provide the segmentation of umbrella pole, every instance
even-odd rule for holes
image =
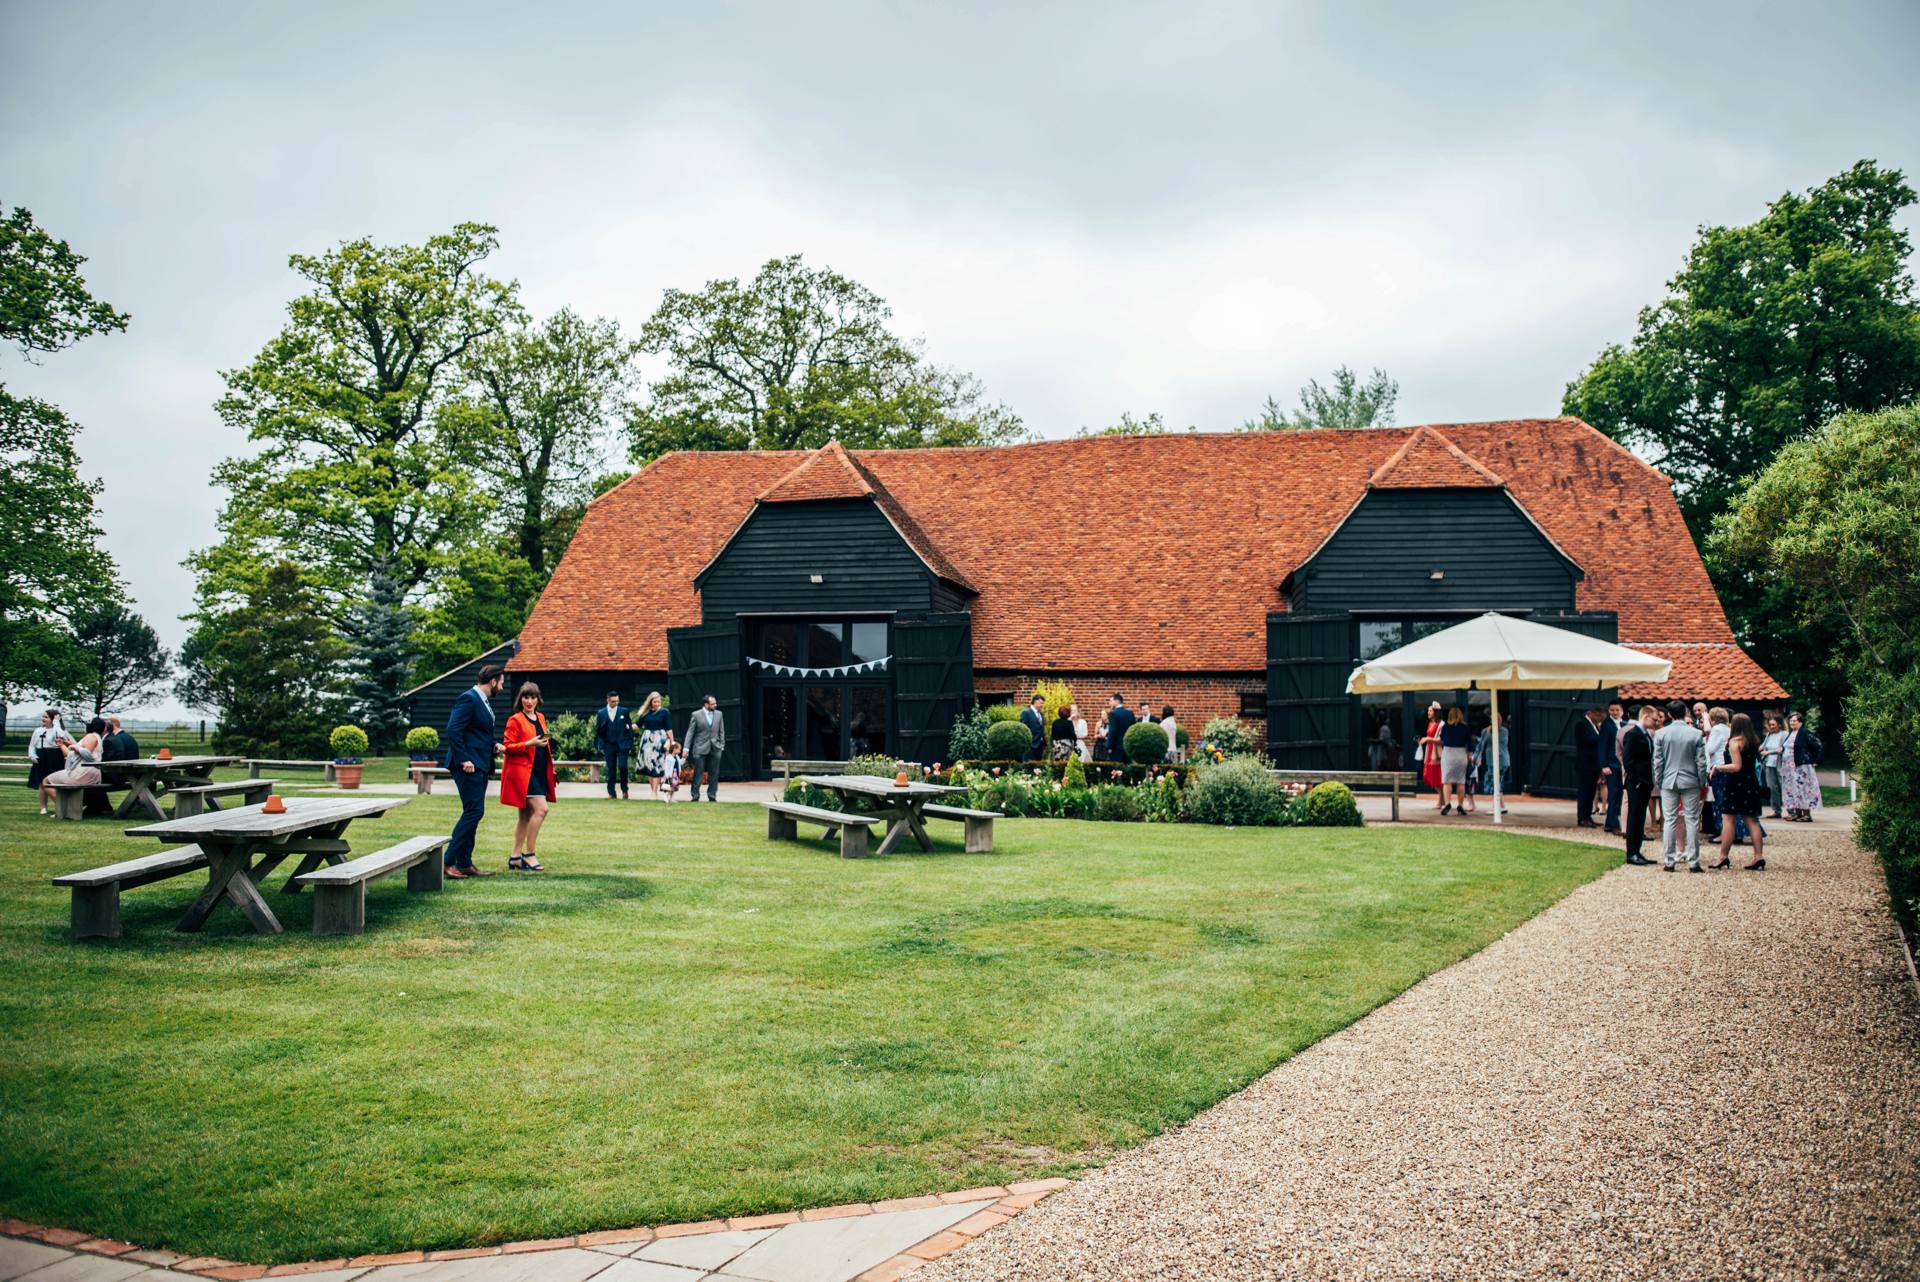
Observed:
[[[1503,761],[1501,747],[1501,722],[1498,697],[1498,686],[1490,688],[1490,699],[1492,715],[1490,747],[1493,781],[1494,825],[1502,825],[1504,809],[1501,784]]]

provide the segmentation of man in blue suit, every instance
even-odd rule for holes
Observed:
[[[483,817],[496,746],[496,718],[489,701],[504,687],[503,668],[488,664],[480,670],[477,684],[456,698],[446,730],[446,764],[461,799],[462,810],[444,854],[445,875],[452,878],[493,875],[474,866],[472,857],[478,825]]]
[[[1043,754],[1043,748],[1046,743],[1046,728],[1044,697],[1035,693],[1026,710],[1021,713],[1019,719],[1032,735],[1032,741],[1025,759],[1030,761],[1040,759]]]
[[[1124,746],[1125,733],[1135,722],[1135,716],[1127,707],[1123,696],[1119,692],[1111,696],[1107,720],[1108,729],[1107,748],[1107,760],[1124,763],[1128,761]]]
[[[629,711],[622,707],[618,691],[609,691],[606,702],[595,718],[595,743],[604,756],[606,787],[609,798],[614,800],[617,779],[619,799],[628,799],[628,761],[634,739]]]

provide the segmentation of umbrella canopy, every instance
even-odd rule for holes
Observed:
[[[1490,612],[1422,638],[1360,666],[1348,677],[1348,693],[1468,687],[1511,689],[1597,689],[1637,682],[1664,682],[1670,674],[1671,662],[1639,651],[1552,626]]]

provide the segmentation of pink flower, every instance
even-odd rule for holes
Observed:
[[[1001,774],[1001,767],[995,767],[992,771],[993,775],[997,776]]]

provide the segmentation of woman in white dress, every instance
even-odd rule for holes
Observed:
[[[1066,715],[1072,722],[1078,757],[1084,763],[1092,761],[1088,722],[1079,712],[1076,704],[1070,704],[1066,711]]]

